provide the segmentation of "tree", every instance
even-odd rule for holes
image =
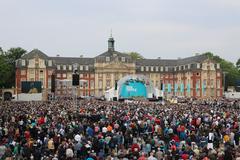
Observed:
[[[212,59],[218,63],[220,63],[221,68],[223,72],[226,72],[226,78],[225,76],[226,80],[225,78],[226,82],[225,85],[228,86],[236,86],[236,83],[239,78],[240,80],[240,73],[237,68],[233,63],[221,58],[222,57],[217,56],[210,52],[203,53],[206,55],[211,59]]]
[[[236,63],[236,66],[240,72],[240,57]]]
[[[0,88],[4,87],[5,88],[10,88],[13,86],[15,86],[15,61],[20,58],[21,58],[22,55],[26,53],[26,50],[23,49],[19,47],[17,48],[11,48],[6,52],[1,49],[0,50],[1,54],[0,55]]]
[[[128,52],[127,54],[131,56],[133,60],[142,59],[144,59],[144,57],[140,54],[136,52]]]
[[[14,68],[15,66],[15,61],[20,58],[22,58],[20,57],[26,53],[26,50],[23,49],[19,47],[17,48],[10,48],[6,53],[7,58],[12,65],[14,64]]]
[[[2,55],[4,53],[2,48],[0,46],[0,55]]]

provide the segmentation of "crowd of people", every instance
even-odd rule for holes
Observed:
[[[77,106],[72,100],[62,99],[52,101],[30,102],[0,102],[0,159],[55,160],[105,160],[174,160],[185,159],[200,160],[225,160],[240,159],[240,148],[239,144],[240,132],[239,127],[240,123],[240,101],[223,99],[213,100],[188,100],[183,103],[169,104],[171,103],[141,102],[137,101],[129,102],[109,102],[93,100],[82,100]]]

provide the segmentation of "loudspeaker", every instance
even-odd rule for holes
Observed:
[[[113,97],[113,101],[117,101],[117,97]]]
[[[78,86],[79,84],[79,75],[77,74],[73,74],[72,77],[72,85],[74,86]]]
[[[161,85],[160,89],[163,90],[163,83],[161,83]]]
[[[115,82],[115,90],[117,90],[118,84],[117,83],[117,79]]]
[[[163,97],[158,97],[158,100],[162,101],[163,99]]]
[[[51,76],[51,92],[54,93],[55,91],[55,75],[53,73]]]

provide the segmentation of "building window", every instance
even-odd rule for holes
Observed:
[[[163,72],[163,66],[161,66],[160,69],[161,72]]]
[[[147,65],[146,67],[146,71],[149,71],[149,67]]]
[[[81,87],[82,89],[85,84],[83,84],[87,82],[83,81],[80,80],[80,89]]]
[[[199,98],[200,94],[200,92],[199,88],[196,92],[196,93]]]
[[[106,81],[106,86],[109,87],[110,87],[110,85],[111,81],[109,80]]]
[[[49,70],[47,71],[49,76],[52,75],[53,71],[51,70]]]
[[[214,97],[215,95],[215,90],[213,89],[211,89],[211,96]]]
[[[52,64],[52,60],[48,60],[48,66],[50,66],[51,68]]]
[[[40,70],[40,77],[43,77],[43,70]]]
[[[111,76],[108,72],[106,75],[106,78],[111,78]]]
[[[220,94],[220,90],[217,90],[217,95],[219,98]]]
[[[106,57],[106,62],[109,62],[110,61],[110,57]]]
[[[44,60],[39,60],[39,66],[43,66],[43,64]]]
[[[30,81],[34,81],[34,78],[30,78]]]
[[[217,88],[220,88],[220,80],[218,78],[217,83]]]
[[[83,68],[83,67],[84,66],[80,65],[80,69],[82,72]]]
[[[217,63],[217,69],[220,69],[220,65],[221,64]]]
[[[64,78],[68,77],[67,76],[66,73],[63,73],[62,76]]]
[[[26,70],[21,70],[21,75],[25,75],[26,74]]]
[[[100,72],[98,75],[98,78],[102,78],[103,76]]]
[[[215,87],[214,86],[214,80],[212,78],[210,84],[211,88]]]
[[[144,66],[141,66],[141,71],[144,71]]]
[[[83,74],[80,74],[80,78],[83,78]]]
[[[26,61],[24,60],[20,61],[22,62],[22,66],[25,66],[26,65]]]
[[[30,59],[29,62],[29,66],[33,67],[35,64],[35,63],[34,59]]]
[[[48,79],[48,86],[46,87],[51,88],[51,79]]]
[[[154,71],[154,67],[152,65],[151,67],[151,71]]]
[[[66,70],[66,65],[63,65],[63,70]]]
[[[203,87],[202,85],[203,91],[203,96],[206,96],[206,89],[207,85],[206,87],[207,83],[207,80],[205,78],[203,81]]]
[[[60,70],[60,65],[57,65],[57,70]]]
[[[90,83],[90,88],[93,89],[94,87],[94,80],[91,80]]]
[[[71,72],[72,68],[72,65],[69,65],[69,69]]]
[[[61,74],[59,72],[57,75],[57,78],[60,78],[61,76]]]
[[[121,61],[124,62],[125,62],[125,57],[121,57]]]
[[[29,71],[32,76],[34,73],[34,69],[30,69]]]
[[[101,80],[99,80],[98,84],[98,88],[101,89],[102,89],[103,82],[102,84],[103,81]]]
[[[90,96],[94,96],[94,91],[90,91]]]
[[[201,68],[200,67],[200,63],[197,63],[197,69]]]
[[[168,72],[168,67],[165,67],[165,71]]]
[[[85,70],[88,71],[89,70],[89,66],[85,66]]]

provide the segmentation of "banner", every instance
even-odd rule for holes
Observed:
[[[172,92],[171,91],[171,84],[168,84],[168,93]]]
[[[205,95],[204,93],[205,91],[205,84],[203,80],[202,87],[202,94]]]
[[[176,82],[175,87],[175,93],[179,92],[178,91],[178,84]]]
[[[188,83],[187,88],[187,92],[190,93],[191,92],[190,83]]]
[[[180,92],[183,93],[184,93],[184,85],[185,84],[181,83]]]

